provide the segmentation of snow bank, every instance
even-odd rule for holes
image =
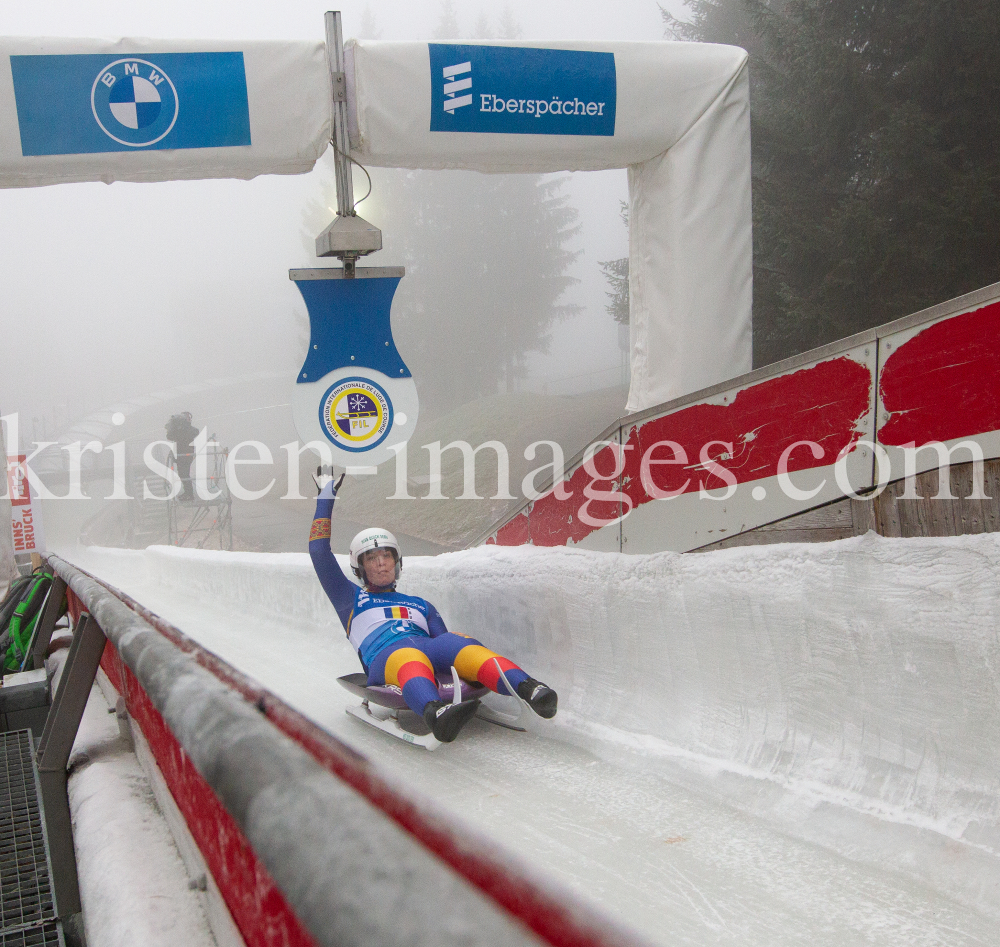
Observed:
[[[70,776],[68,787],[87,941],[96,947],[167,947],[181,943],[187,947],[216,947],[197,890],[192,890],[185,867],[137,758],[122,738],[115,718],[95,685],[85,711],[69,763]]]
[[[923,827],[994,853],[1000,850],[1000,610],[996,591],[1000,574],[1000,536],[895,540],[870,535],[836,543],[748,547],[701,555],[624,556],[567,549],[486,547],[432,558],[407,558],[401,587],[435,601],[452,629],[480,637],[559,689],[562,716],[575,729],[650,755],[667,755],[716,771],[753,777],[893,821]],[[90,565],[114,581],[115,557],[141,557],[150,579],[240,611],[262,613],[292,624],[339,628],[304,554],[219,553],[154,547],[139,554],[91,551]]]

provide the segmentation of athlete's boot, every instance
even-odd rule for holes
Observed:
[[[429,702],[424,706],[423,717],[436,739],[442,743],[452,742],[456,737],[461,729],[476,712],[479,706],[479,700],[471,700],[456,704],[438,700]]]
[[[528,703],[535,713],[544,718],[552,718],[557,712],[557,694],[553,689],[532,678],[527,678],[516,687],[518,696]]]

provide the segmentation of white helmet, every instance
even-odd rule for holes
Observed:
[[[364,553],[377,548],[388,548],[393,550],[396,559],[395,572],[395,578],[398,579],[402,568],[402,560],[399,545],[394,535],[390,532],[381,528],[370,528],[360,532],[355,536],[350,545],[350,563],[353,573],[359,578],[366,582],[359,560]]]

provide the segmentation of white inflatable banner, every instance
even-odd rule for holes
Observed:
[[[534,173],[628,167],[630,201],[630,284],[632,375],[628,410],[642,410],[746,372],[751,368],[752,265],[747,54],[734,47],[681,43],[523,44],[351,43],[347,47],[347,89],[351,147],[357,161],[379,166]],[[331,92],[326,52],[320,43],[0,39],[0,186],[32,186],[77,181],[149,181],[307,172],[330,141]]]
[[[216,177],[249,178],[266,173],[300,173],[309,171],[330,140],[330,84],[324,44],[317,42],[232,42],[129,39],[110,41],[72,39],[0,38],[0,187],[34,186],[83,181],[154,181]]]
[[[458,168],[490,172],[546,172],[628,167],[630,203],[630,280],[632,379],[628,410],[638,411],[751,370],[752,257],[750,179],[750,125],[747,54],[735,47],[682,43],[600,43],[490,44],[350,42],[347,47],[347,82],[352,153],[358,162],[382,166],[435,169]]]

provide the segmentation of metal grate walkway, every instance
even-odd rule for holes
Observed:
[[[0,733],[0,903],[0,947],[65,947],[62,929],[56,917],[42,813],[34,767],[34,749],[30,729]]]

